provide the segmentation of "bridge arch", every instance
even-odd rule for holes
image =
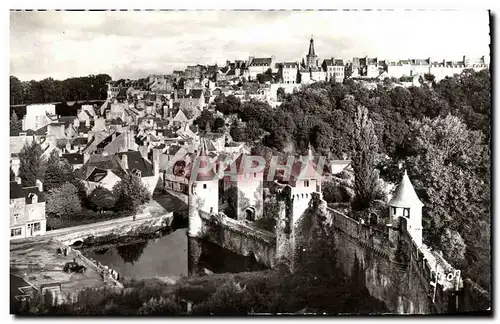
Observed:
[[[249,221],[255,221],[255,208],[251,206],[245,209],[245,219]]]
[[[83,245],[83,241],[79,239],[77,239],[73,242],[71,242],[70,246],[75,247],[79,247]]]

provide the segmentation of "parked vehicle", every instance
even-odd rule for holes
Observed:
[[[81,265],[80,265],[76,262],[69,262],[64,265],[63,271],[69,273],[74,272],[81,273],[85,272],[86,268],[85,266]]]

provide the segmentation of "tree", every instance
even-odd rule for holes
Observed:
[[[48,191],[54,188],[56,188],[67,182],[71,183],[77,187],[76,183],[77,179],[72,167],[67,161],[60,161],[59,155],[57,150],[53,150],[47,160],[44,174],[43,179],[44,188]]]
[[[490,224],[490,172],[491,164],[489,148],[483,143],[484,135],[479,131],[472,131],[457,117],[449,115],[445,117],[438,117],[433,119],[425,118],[421,121],[412,121],[410,132],[412,136],[410,140],[415,154],[408,158],[408,169],[418,193],[427,208],[423,209],[424,240],[432,246],[443,248],[443,254],[448,255],[455,254],[454,250],[446,250],[452,246],[443,243],[441,239],[450,240],[450,235],[447,230],[458,232],[467,245],[466,256],[471,262],[481,262],[485,267],[489,267],[489,259],[478,259],[477,249],[470,250],[469,246],[477,246],[480,241],[485,252],[490,250],[489,243],[481,240],[487,233],[482,232],[477,229],[490,231],[485,227],[478,227],[478,223]]]
[[[285,90],[281,87],[280,86],[277,90],[277,101],[279,102],[283,101],[283,100],[285,96]]]
[[[142,182],[140,178],[136,176],[131,174],[126,174],[113,188],[113,192],[116,198],[115,208],[119,210],[135,212],[138,206],[150,200],[150,195],[147,189]]]
[[[258,227],[268,231],[274,233],[275,230],[276,220],[278,218],[279,210],[279,206],[276,201],[266,201],[264,202],[263,211],[263,217],[257,220],[256,219],[255,225]]]
[[[20,164],[19,173],[22,183],[23,187],[31,186],[35,186],[37,179],[41,180],[43,178],[44,168],[41,145],[34,140],[30,143],[26,143],[19,153]]]
[[[115,197],[111,191],[101,186],[97,186],[91,193],[88,198],[90,205],[97,209],[101,212],[104,210],[109,210],[114,208],[116,201]]]
[[[15,105],[23,103],[23,89],[21,81],[16,77],[14,76],[10,76],[10,105]]]
[[[48,192],[47,197],[46,209],[47,213],[60,217],[66,215],[71,215],[77,213],[81,211],[81,204],[80,199],[78,195],[78,190],[72,183],[66,183],[61,186],[53,189]]]
[[[182,309],[178,303],[174,300],[172,296],[165,297],[162,296],[158,297],[152,297],[149,301],[144,303],[138,311],[138,315],[163,315],[161,316],[170,315],[178,315],[182,313]]]
[[[213,115],[210,111],[206,110],[203,110],[201,114],[198,118],[193,121],[193,124],[198,126],[200,130],[206,131],[207,129],[207,125],[212,129],[214,125],[215,119]]]
[[[225,125],[225,120],[223,118],[217,117],[214,122],[213,127],[213,131],[218,131],[223,130],[223,129]]]
[[[375,189],[377,184],[377,179],[375,171],[375,156],[378,151],[378,141],[373,124],[368,115],[368,110],[364,107],[358,106],[354,119],[354,123],[352,149],[353,152],[352,165],[355,175],[355,184],[354,188],[356,195],[353,202],[353,208],[356,210],[361,210],[369,207],[370,203],[374,198]]]
[[[464,262],[465,258],[466,245],[463,239],[460,234],[456,231],[452,231],[446,227],[441,235],[440,239],[441,247],[444,252],[444,257],[451,263],[455,265],[460,265]]]
[[[11,118],[10,121],[10,136],[18,136],[22,129],[22,121],[20,120],[15,112],[12,112]]]

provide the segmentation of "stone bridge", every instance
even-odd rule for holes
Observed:
[[[149,234],[170,226],[173,219],[173,212],[158,216],[152,216],[148,213],[139,214],[135,216],[135,221],[133,216],[124,217],[117,219],[101,222],[50,231],[42,238],[53,238],[67,245],[72,245],[76,246],[80,245],[86,240],[106,237],[110,239],[117,238],[123,236],[134,236],[142,234]]]

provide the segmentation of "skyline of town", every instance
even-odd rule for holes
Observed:
[[[377,57],[382,60],[393,61],[403,59],[460,60],[465,55],[472,58],[484,56],[489,61],[489,20],[488,11],[466,11],[344,11],[189,11],[149,12],[147,19],[135,12],[82,12],[56,12],[11,12],[10,74],[24,80],[39,80],[49,77],[60,79],[84,75],[106,73],[114,79],[126,78],[135,79],[154,74],[167,74],[190,65],[222,64],[229,60],[248,60],[249,56],[259,57],[276,56],[276,62],[299,62],[307,53],[307,48],[310,37],[314,36],[316,52],[321,60],[333,57],[348,61],[355,57]],[[438,25],[430,23],[422,26],[421,21],[440,21]],[[362,17],[363,24],[352,23]],[[234,25],[227,29],[228,20]]]

